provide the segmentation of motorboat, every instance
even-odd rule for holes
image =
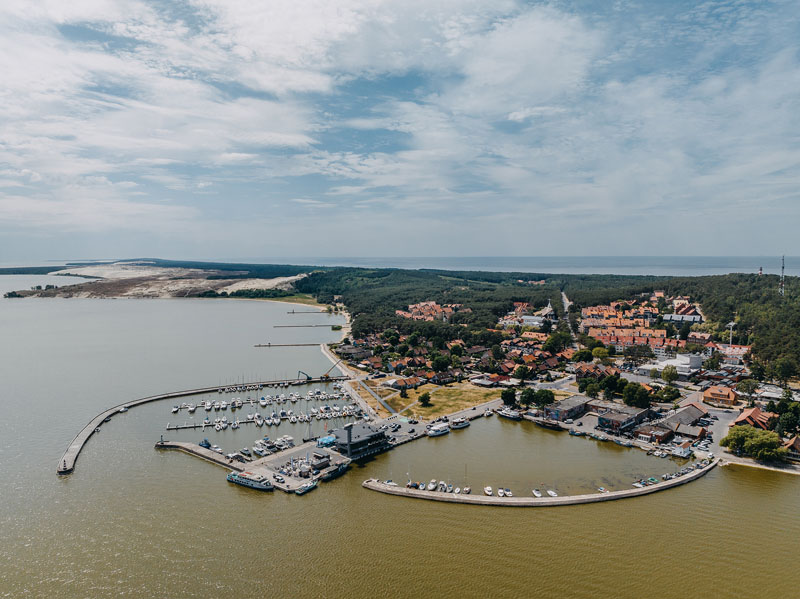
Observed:
[[[460,487],[456,487],[453,492],[455,493],[453,494],[461,494],[461,489]]]
[[[174,406],[171,411],[172,411],[173,415],[175,413],[178,413],[179,409],[179,407],[178,406]]]
[[[430,427],[427,431],[427,436],[432,437],[441,436],[449,433],[450,429],[449,424],[445,422],[446,423],[438,423]]]
[[[316,480],[312,480],[305,483],[295,490],[296,495],[302,495],[316,488],[318,484]]]
[[[255,474],[248,472],[231,472],[226,477],[228,481],[239,485],[258,490],[267,491],[273,490],[273,486],[270,480],[266,476]]]
[[[505,495],[508,497],[513,497],[513,494],[509,488],[507,488],[503,491],[505,491]]]
[[[453,492],[454,488],[452,484],[448,484],[446,490],[446,492],[451,493]]]
[[[542,496],[542,494],[540,490],[538,489],[534,489],[533,488],[532,493],[536,498],[541,498]]]
[[[503,408],[497,411],[497,413],[500,416],[509,419],[518,421],[522,419],[522,417],[519,411],[508,408]]]
[[[453,419],[450,423],[450,428],[454,430],[466,428],[466,427],[470,426],[470,421],[463,417]]]
[[[122,413],[127,412],[129,408],[124,406],[118,410],[120,411],[118,412]]]
[[[484,491],[485,495],[490,496],[494,495],[493,494],[493,491],[491,486],[486,486],[485,488],[484,486]]]
[[[470,494],[471,492],[471,488],[468,486],[466,486],[462,491],[463,494]]]
[[[434,479],[430,479],[432,480],[428,483],[427,490],[430,491],[434,491],[437,487],[437,481]]]
[[[551,489],[549,489],[548,488],[547,493],[550,497],[556,497],[558,496],[557,492]]]
[[[505,490],[502,488],[498,488],[497,493],[498,497],[505,497]]]

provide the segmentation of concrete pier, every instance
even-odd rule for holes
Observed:
[[[228,469],[242,472],[247,466],[247,465],[227,459],[225,456],[211,450],[205,448],[193,443],[172,441],[160,441],[155,444],[155,449],[176,449],[205,460]]]
[[[78,457],[88,439],[100,429],[105,419],[119,414],[121,410],[156,401],[179,398],[202,394],[215,393],[222,387],[218,386],[171,392],[140,398],[117,405],[102,412],[93,418],[75,437],[63,455],[57,467],[57,474],[62,475],[70,474],[74,469]],[[259,381],[241,384],[245,386],[265,386],[289,384],[287,385],[309,384],[325,382],[333,382],[347,379],[347,377],[318,377],[306,380],[302,379]]]
[[[487,496],[483,494],[482,489],[476,489],[474,494],[467,495],[441,492],[437,491],[424,491],[386,484],[375,479],[368,479],[362,484],[365,488],[388,494],[413,498],[454,503],[494,506],[517,507],[545,507],[582,504],[616,500],[640,496],[658,492],[694,481],[711,471],[720,462],[718,458],[704,468],[694,471],[689,474],[641,488],[636,488],[610,492],[568,496],[550,497],[510,497]]]

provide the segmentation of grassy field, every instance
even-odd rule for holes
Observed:
[[[289,296],[273,298],[269,298],[268,301],[295,303],[307,305],[323,309],[327,308],[327,305],[318,303],[310,294],[299,293]]]
[[[403,399],[407,406],[418,400],[419,395],[427,391],[431,394],[431,406],[425,408],[418,403],[409,409],[406,414],[412,413],[426,420],[458,411],[499,398],[500,394],[500,389],[484,389],[474,386],[469,383],[454,383],[442,387],[430,384],[423,385],[417,389],[408,391],[408,399]]]
[[[380,386],[380,380],[369,379],[364,381],[366,385],[379,395],[382,399],[390,396],[398,392],[393,389]]]

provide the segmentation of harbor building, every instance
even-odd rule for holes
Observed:
[[[619,405],[608,411],[598,415],[598,426],[612,431],[616,433],[624,432],[642,422],[646,417],[650,410],[626,406]]]
[[[335,448],[337,452],[342,454],[353,460],[355,460],[380,453],[390,448],[389,440],[385,432],[365,423],[347,424],[342,428],[331,431],[335,438]]]
[[[563,421],[578,418],[585,413],[587,405],[592,399],[583,395],[573,395],[560,401],[554,402],[544,407],[545,417],[552,420]]]

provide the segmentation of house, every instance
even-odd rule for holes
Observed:
[[[770,430],[779,416],[775,413],[764,411],[757,407],[753,407],[742,411],[740,415],[734,420],[732,426],[739,426],[746,425],[765,430]]]
[[[561,421],[578,418],[584,414],[586,409],[586,405],[592,400],[589,397],[581,395],[573,395],[560,401],[554,402],[544,407],[545,416],[551,419]]]
[[[794,461],[800,461],[800,437],[796,435],[783,443],[783,448],[787,449],[787,459]]]
[[[728,407],[732,407],[737,403],[738,395],[735,390],[729,387],[715,385],[707,388],[703,393],[703,402],[720,404]]]
[[[698,420],[708,415],[708,411],[702,406],[696,403],[691,403],[681,408],[661,421],[658,425],[670,430],[675,433],[678,433],[679,428],[683,427],[684,431],[690,432],[687,427],[694,427]],[[694,432],[699,434],[698,430]]]
[[[687,342],[704,346],[711,341],[711,333],[694,332],[690,332],[687,338]]]
[[[672,449],[671,453],[674,456],[682,458],[690,458],[692,454],[692,441],[685,441],[678,446]]]
[[[598,426],[611,430],[617,433],[625,431],[642,422],[650,411],[647,409],[642,409],[629,406],[618,405],[614,409],[598,415]]]
[[[638,440],[650,443],[658,444],[666,442],[672,437],[673,433],[670,429],[656,425],[645,425],[635,429],[634,433]]]

